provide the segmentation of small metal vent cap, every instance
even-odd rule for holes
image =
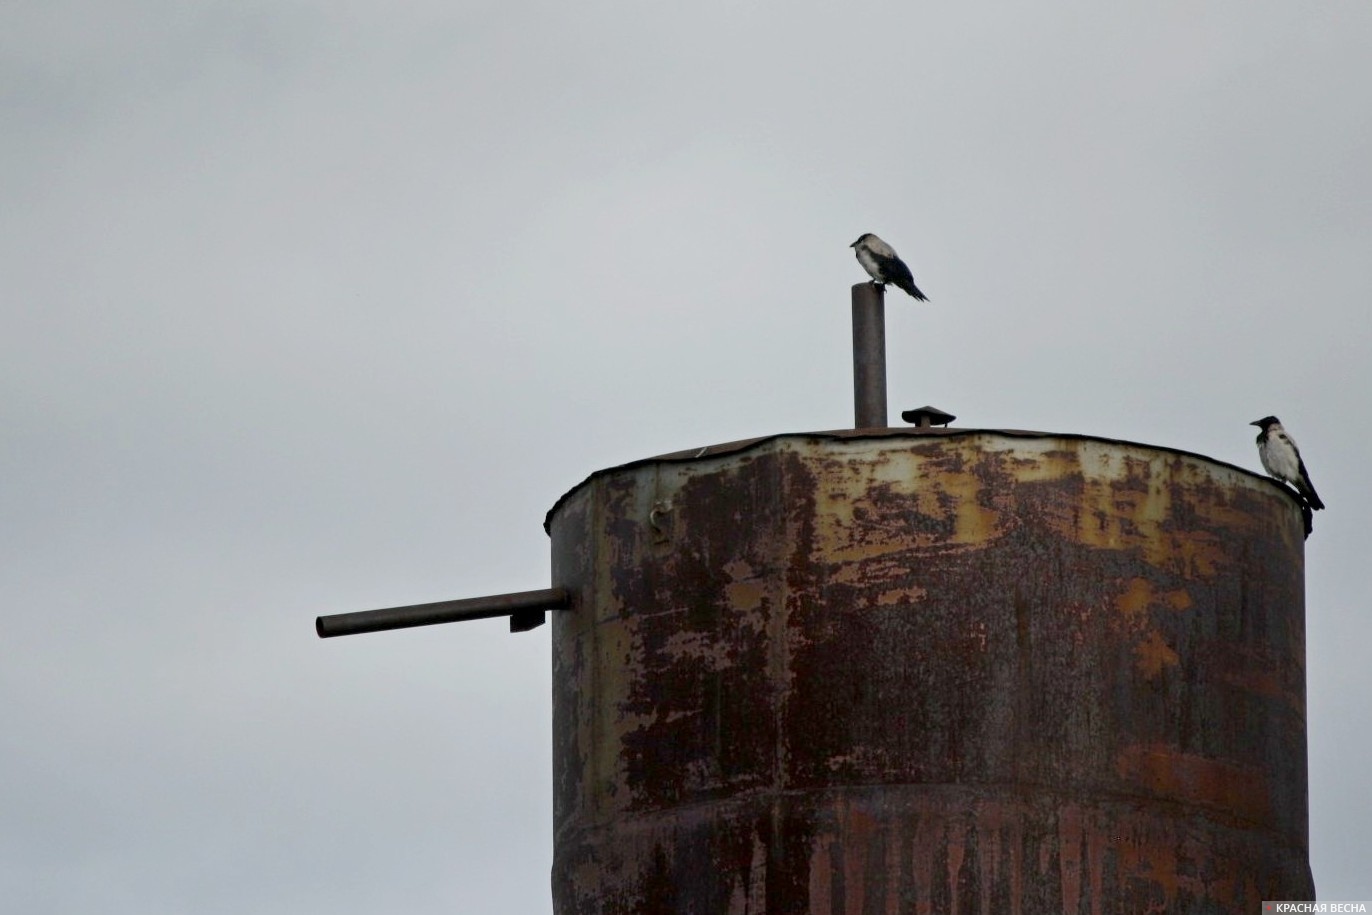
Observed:
[[[957,417],[934,406],[927,405],[911,410],[903,411],[901,415],[906,422],[913,424],[920,428],[927,428],[931,426],[946,426]]]

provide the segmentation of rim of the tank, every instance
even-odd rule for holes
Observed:
[[[1096,442],[1142,448],[1194,458],[1216,466],[1226,468],[1269,485],[1289,498],[1296,498],[1276,480],[1252,470],[1196,452],[1185,449],[1105,436],[1066,432],[1047,432],[1010,429],[945,427],[927,428],[880,428],[778,433],[642,458],[594,471],[561,495],[545,515],[544,530],[550,534],[552,519],[564,503],[578,491],[602,476],[653,464],[683,463],[742,453],[783,439],[850,440],[896,438],[959,437],[977,435],[995,435],[1010,438],[1033,439],[1057,439]]]

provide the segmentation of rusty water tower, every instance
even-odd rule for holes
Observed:
[[[515,629],[533,628],[552,609],[555,854],[551,887],[556,915],[1020,915],[1256,912],[1260,899],[1313,899],[1307,830],[1302,519],[1296,502],[1269,479],[1192,453],[1082,435],[935,427],[953,417],[914,410],[915,428],[885,427],[884,368],[863,348],[880,342],[880,290],[854,286],[858,425],[854,430],[773,436],[651,458],[596,472],[561,498],[548,514],[553,587],[542,591],[319,619],[321,636],[508,613]]]

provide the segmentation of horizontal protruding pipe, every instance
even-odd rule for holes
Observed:
[[[316,633],[321,638],[513,615],[512,631],[520,631],[537,625],[527,625],[530,615],[541,611],[563,609],[569,606],[571,596],[565,588],[545,589],[333,615],[316,617]],[[513,624],[522,620],[524,624],[517,630]]]

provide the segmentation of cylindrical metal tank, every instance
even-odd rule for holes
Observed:
[[[555,817],[554,908],[557,915],[656,913],[708,915],[1119,915],[1256,912],[1259,900],[1314,898],[1308,861],[1302,522],[1296,503],[1267,478],[1190,453],[1086,436],[948,428],[781,435],[631,463],[591,475],[549,511],[554,585],[572,593],[572,607],[553,620]]]

